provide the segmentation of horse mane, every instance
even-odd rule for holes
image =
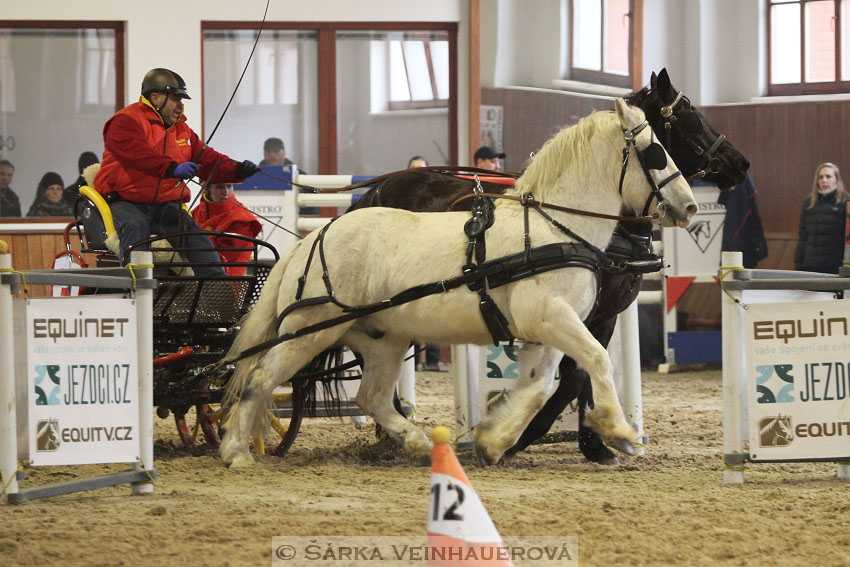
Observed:
[[[546,141],[538,153],[536,153],[527,169],[517,180],[513,189],[505,193],[520,195],[527,192],[533,193],[536,199],[545,200],[546,193],[557,186],[561,177],[568,171],[572,179],[587,179],[589,174],[599,179],[600,172],[593,170],[596,166],[595,160],[576,159],[576,156],[592,156],[591,139],[601,131],[609,128],[612,123],[620,124],[616,113],[609,111],[596,111],[581,119],[575,125],[564,128]]]

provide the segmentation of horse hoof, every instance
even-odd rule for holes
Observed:
[[[609,466],[616,466],[621,464],[617,456],[612,453],[611,455],[603,457],[588,458],[589,461],[600,465]]]
[[[632,444],[629,440],[625,439],[609,439],[611,440],[606,440],[606,444],[615,449],[623,453],[631,456],[635,454],[634,448]],[[614,458],[616,459],[616,455]]]
[[[423,467],[430,466],[431,462],[430,455],[423,455],[410,455],[409,457],[410,463],[414,466]]]
[[[474,449],[478,462],[480,466],[489,466],[497,464],[500,458],[493,458],[490,454],[486,447],[475,443]]]
[[[234,469],[250,467],[254,465],[253,457],[249,454],[242,453],[237,455],[227,464],[228,468]]]

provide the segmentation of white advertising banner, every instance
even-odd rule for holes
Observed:
[[[27,299],[26,316],[26,375],[28,406],[29,454],[32,465],[63,465],[139,461],[139,424],[137,336],[135,302],[119,297],[84,296],[80,297]]]
[[[772,303],[750,303],[743,312],[744,330],[746,337],[746,396],[748,400],[748,424],[751,460],[843,459],[850,457],[850,300],[832,300],[827,303],[816,301]]]
[[[665,246],[664,255],[670,264],[670,269],[664,269],[667,276],[694,276],[711,277],[716,276],[721,254],[723,227],[725,220],[725,207],[717,202],[720,192],[715,185],[698,185],[691,188],[700,210],[686,230],[675,228],[664,228],[663,235]]]

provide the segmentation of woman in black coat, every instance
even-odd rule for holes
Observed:
[[[795,270],[837,274],[843,263],[845,234],[845,205],[848,200],[848,194],[844,188],[839,169],[836,165],[827,162],[817,166],[812,191],[803,203],[799,226],[798,242],[795,254]]]

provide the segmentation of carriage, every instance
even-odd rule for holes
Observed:
[[[215,277],[196,276],[193,269],[200,266],[186,260],[181,253],[187,249],[172,245],[164,236],[155,236],[130,246],[127,255],[142,245],[149,245],[154,252],[154,275],[157,280],[153,304],[153,358],[154,375],[153,398],[158,417],[165,419],[172,414],[182,443],[192,447],[202,438],[216,448],[220,442],[219,425],[224,412],[221,403],[225,386],[233,371],[233,365],[214,366],[229,349],[240,320],[256,303],[269,272],[279,256],[273,245],[258,239],[227,233],[227,238],[236,242],[237,250],[251,251],[251,260],[242,262],[222,262],[223,267],[239,267],[244,274]],[[115,231],[108,202],[92,187],[82,187],[74,208],[75,218],[65,231],[66,250],[56,256],[71,256],[84,266],[86,262],[70,246],[70,232],[75,232],[82,253],[95,255],[97,267],[112,267],[121,264],[108,239]],[[301,395],[299,389],[291,388],[276,395],[271,417],[271,437],[255,440],[256,452],[283,456],[291,445],[301,425],[302,404],[293,402],[293,396]],[[80,293],[109,293],[109,289],[86,289]],[[186,232],[168,236],[173,241],[194,233]],[[211,236],[226,234],[204,231]]]

